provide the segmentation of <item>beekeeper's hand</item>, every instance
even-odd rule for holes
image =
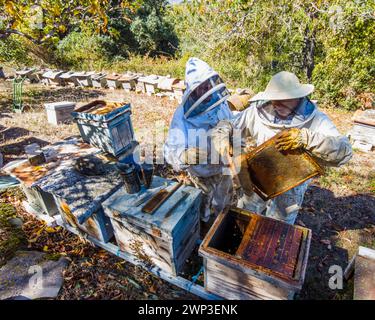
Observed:
[[[304,148],[306,147],[301,130],[297,128],[292,128],[282,132],[280,136],[276,139],[276,148],[280,151],[292,150]]]
[[[211,134],[211,143],[213,147],[218,154],[222,156],[227,156],[229,152],[230,154],[231,149],[232,127],[229,121],[220,121],[218,125],[213,130]]]
[[[183,151],[180,157],[181,161],[185,164],[187,165],[206,164],[208,163],[208,153],[206,149],[200,148],[191,147]]]

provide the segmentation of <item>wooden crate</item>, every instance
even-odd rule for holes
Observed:
[[[138,194],[127,194],[125,190],[121,189],[103,203],[104,211],[111,219],[117,244],[121,250],[134,256],[147,265],[156,266],[171,274],[176,275],[182,270],[186,260],[193,250],[199,237],[199,222],[200,192],[197,188],[182,186],[163,204],[152,214],[143,213],[141,210],[147,200],[142,203],[141,199],[157,192],[160,188],[173,186],[174,182],[155,176],[150,189],[142,188]],[[186,191],[185,199],[181,200]]]
[[[205,279],[205,286],[206,290],[227,299],[239,299],[243,300],[262,299],[289,299],[302,288],[304,280],[311,238],[311,231],[305,228],[294,226],[239,209],[230,209],[228,213],[221,213],[218,217],[203,241],[199,250],[200,255],[204,257]]]
[[[81,107],[72,113],[74,119],[77,123],[80,133],[84,141],[104,151],[116,156],[121,154],[132,148],[132,144],[135,139],[131,119],[131,108],[130,104],[125,104],[121,107],[102,115],[98,114],[86,113],[85,111],[99,103],[106,103],[108,102],[96,100]]]
[[[47,113],[47,119],[49,123],[56,125],[65,121],[71,120],[72,118],[71,112],[73,112],[76,104],[74,102],[62,101],[64,102],[48,103],[44,105]]]
[[[136,83],[138,76],[131,74],[124,74],[119,78],[120,84],[121,82],[122,88],[127,92],[129,92],[136,89]]]

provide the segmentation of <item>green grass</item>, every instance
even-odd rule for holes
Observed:
[[[25,236],[22,229],[12,226],[9,222],[10,219],[16,217],[16,211],[14,207],[10,204],[6,203],[0,203],[0,230],[3,235],[0,239],[0,266],[4,264],[7,260],[12,257],[15,251],[23,244],[25,240]]]

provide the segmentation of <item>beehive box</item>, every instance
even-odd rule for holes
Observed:
[[[42,75],[43,81],[44,84],[49,85],[63,85],[63,81],[60,77],[60,75],[64,73],[63,71],[49,70]]]
[[[131,148],[131,145],[134,140],[134,133],[131,121],[131,109],[130,104],[125,104],[105,114],[99,114],[89,113],[89,110],[98,104],[109,104],[110,102],[100,100],[96,100],[79,108],[74,112],[72,114],[74,119],[77,123],[80,133],[84,141],[104,151],[116,156],[121,154]]]
[[[113,237],[113,229],[109,218],[105,216],[101,203],[124,185],[120,176],[113,165],[106,165],[106,171],[103,175],[95,176],[87,176],[79,173],[71,167],[64,170],[63,174],[56,173],[53,177],[53,184],[51,179],[45,180],[40,184],[42,188],[53,195],[59,211],[64,222],[76,229],[91,236],[100,241],[107,242]]]
[[[77,79],[80,86],[85,87],[93,87],[92,78],[90,78],[96,74],[94,71],[90,71],[88,72],[84,72],[78,73]]]
[[[180,80],[180,81],[172,85],[174,97],[180,104],[182,101],[182,99],[186,88],[185,84],[183,80]]]
[[[115,89],[121,88],[121,82],[118,80],[120,79],[122,75],[114,73],[115,74],[108,75],[106,76],[107,84],[108,88]]]
[[[76,104],[73,102],[64,101],[62,102],[51,103],[45,104],[45,108],[47,113],[47,119],[49,123],[56,125],[65,121],[73,119],[72,118],[71,112],[73,112]]]
[[[91,76],[92,84],[93,87],[96,88],[106,88],[107,86],[106,74],[104,73],[95,73],[95,74]]]
[[[200,191],[194,187],[182,186],[152,214],[142,213],[142,208],[150,197],[163,187],[172,187],[175,182],[154,176],[150,189],[142,188],[140,192],[135,194],[127,194],[124,189],[121,189],[103,203],[105,214],[110,217],[114,230],[115,237],[120,250],[131,254],[148,266],[156,266],[174,276],[180,272],[195,246],[199,236],[199,223]]]
[[[131,74],[123,74],[119,79],[119,83],[120,81],[122,88],[127,92],[129,92],[136,89],[136,83],[138,76]]]
[[[251,299],[280,300],[291,299],[302,287],[304,281],[311,239],[311,230],[302,227],[289,225],[283,222],[257,215],[241,209],[230,209],[228,213],[221,213],[216,220],[203,241],[199,250],[200,255],[204,257],[205,289],[227,299],[253,300]]]

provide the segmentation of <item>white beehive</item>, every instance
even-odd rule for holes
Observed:
[[[73,112],[75,108],[75,102],[74,102],[62,101],[64,102],[49,103],[45,104],[45,106],[47,114],[47,119],[49,123],[56,125],[65,121],[70,120],[72,119],[71,112]]]

